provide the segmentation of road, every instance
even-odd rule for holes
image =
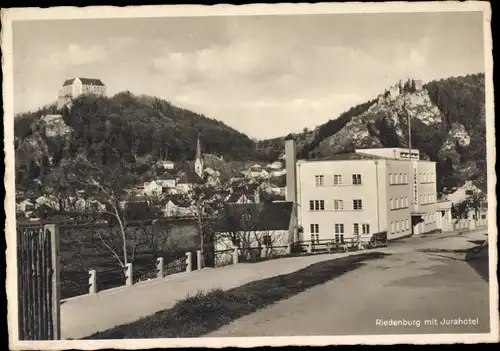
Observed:
[[[489,290],[486,272],[481,274],[466,261],[464,251],[486,238],[486,230],[466,233],[445,233],[401,240],[390,244],[389,256],[369,263],[356,270],[346,273],[335,279],[234,321],[230,324],[205,336],[224,337],[273,336],[324,335],[353,335],[445,333],[489,333]]]
[[[216,288],[227,290],[252,282],[280,275],[294,272],[319,262],[358,254],[358,252],[344,253],[285,258],[249,264],[238,264],[212,269],[208,268],[193,272],[173,275],[165,278],[137,284],[132,287],[117,288],[90,295],[85,295],[65,300],[61,307],[61,333],[63,339],[78,339],[86,337],[94,333],[112,328],[118,325],[129,323],[163,310],[171,308],[179,301],[202,290],[206,291]]]

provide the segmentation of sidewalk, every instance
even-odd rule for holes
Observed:
[[[79,339],[90,335],[96,332],[106,330],[118,325],[129,323],[163,310],[171,308],[179,301],[201,290],[207,291],[216,288],[227,290],[243,285],[250,282],[297,271],[315,263],[362,253],[367,251],[358,251],[349,253],[323,254],[311,256],[284,258],[249,264],[242,263],[218,268],[206,268],[200,271],[177,274],[161,279],[137,284],[132,287],[123,287],[97,293],[93,295],[86,295],[69,299],[64,302],[61,307],[61,329],[62,339]],[[383,248],[372,251],[386,251],[390,248]]]

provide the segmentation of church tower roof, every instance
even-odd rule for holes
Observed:
[[[202,160],[203,158],[201,150],[200,135],[198,132],[197,142],[196,153],[196,158],[194,159],[198,159]]]

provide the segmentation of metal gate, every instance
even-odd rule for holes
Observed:
[[[18,308],[19,340],[60,340],[60,309],[59,276],[58,232],[56,225],[39,225],[37,226],[17,226],[17,233]]]

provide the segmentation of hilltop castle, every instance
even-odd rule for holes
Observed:
[[[412,92],[419,91],[423,89],[423,81],[421,80],[408,79],[404,84],[402,80],[392,86],[382,94],[378,95],[378,101],[380,102],[384,100],[387,101],[392,101],[396,99],[400,95],[406,92]]]
[[[84,94],[92,94],[104,96],[106,95],[106,87],[104,83],[99,79],[91,78],[84,78],[76,77],[71,79],[67,79],[63,84],[63,86],[59,92],[57,106],[59,110],[64,106],[70,103],[72,99]]]

